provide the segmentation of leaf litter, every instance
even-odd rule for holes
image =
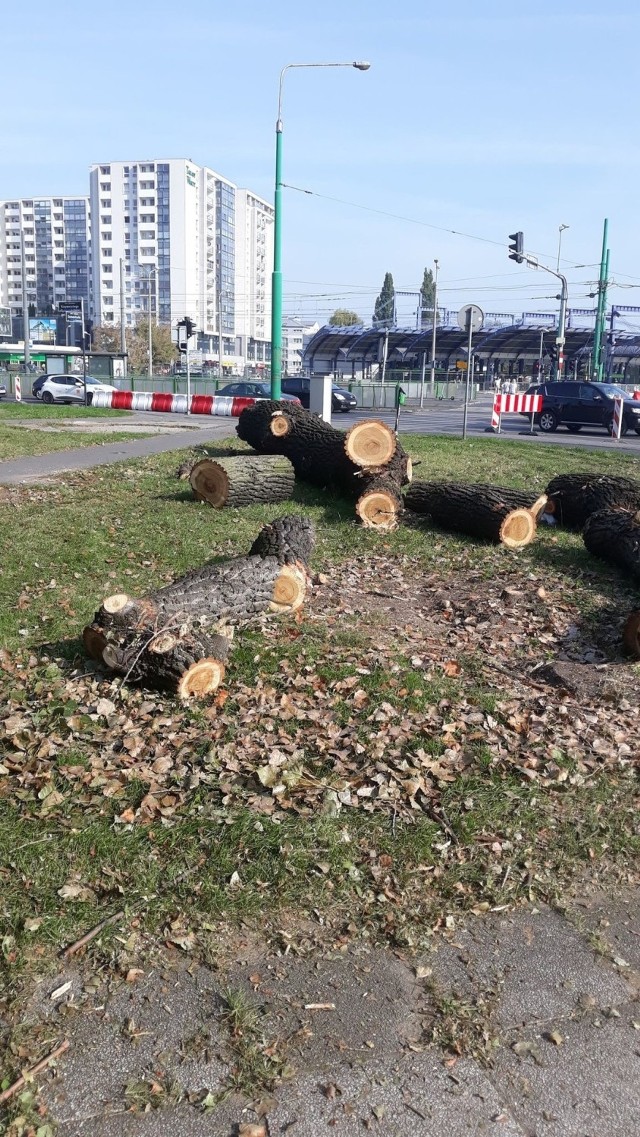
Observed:
[[[30,815],[63,820],[81,814],[113,817],[116,827],[172,823],[204,792],[216,806],[241,805],[273,817],[379,810],[406,820],[436,810],[444,788],[462,775],[486,769],[550,786],[581,785],[605,769],[626,772],[637,757],[636,669],[606,660],[615,657],[619,633],[601,577],[575,579],[570,594],[565,578],[529,571],[505,557],[490,569],[473,562],[467,549],[452,560],[450,550],[441,571],[425,574],[416,557],[377,555],[335,566],[330,577],[319,575],[303,617],[288,622],[265,622],[248,642],[258,650],[248,661],[228,668],[228,687],[205,704],[185,706],[152,692],[129,689],[84,661],[74,668],[66,659],[0,651],[5,708],[0,724],[0,795],[19,800]],[[544,681],[544,665],[553,660],[612,679],[607,698]],[[82,881],[69,881],[58,893],[66,901],[93,899]],[[587,601],[595,616],[590,622],[580,615]]]

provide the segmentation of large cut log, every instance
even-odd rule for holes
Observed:
[[[553,514],[558,524],[570,528],[580,530],[593,513],[614,507],[620,507],[634,511],[640,510],[640,482],[624,477],[594,473],[561,474],[554,478],[547,487],[546,492],[549,500],[544,512]]]
[[[382,473],[379,477],[366,479],[366,487],[356,502],[355,507],[356,513],[364,527],[385,530],[391,530],[395,528],[399,517],[403,510],[403,502],[399,483],[393,477]]]
[[[536,532],[537,518],[546,505],[546,495],[536,498],[531,493],[483,484],[467,484],[419,481],[413,483],[405,496],[405,507],[414,512],[428,515],[442,528],[501,543],[511,548],[519,548],[533,541]]]
[[[216,509],[227,507],[238,507],[259,503],[274,503],[291,499],[295,485],[295,475],[293,467],[289,460],[283,456],[254,455],[247,453],[230,457],[204,458],[195,464],[190,471],[190,483],[197,499],[207,502]]]
[[[628,653],[637,659],[640,659],[640,610],[636,609],[630,613],[625,623],[623,634],[623,644]]]
[[[616,565],[632,575],[636,580],[640,580],[640,512],[621,508],[611,508],[594,513],[587,519],[584,529],[583,538],[586,548],[593,554]]]
[[[412,480],[411,462],[389,425],[375,419],[357,423],[347,432],[340,431],[296,405],[264,400],[246,409],[240,415],[237,428],[238,436],[260,454],[282,454],[291,461],[297,477],[319,487],[334,489],[357,500],[365,496],[369,487],[382,476],[393,481],[395,491],[386,502],[384,510],[369,512],[369,523],[385,529],[393,527],[402,508],[400,487]]]
[[[308,588],[307,566],[313,547],[313,529],[308,517],[289,516],[275,520],[260,532],[247,556],[220,563],[212,563],[138,599],[119,592],[106,598],[82,634],[87,653],[126,678],[174,692],[183,698],[215,690],[223,676],[232,628],[268,612],[293,612],[302,605]]]

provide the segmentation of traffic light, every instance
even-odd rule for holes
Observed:
[[[195,330],[195,325],[194,321],[190,318],[186,317],[184,322],[185,326],[186,334],[187,338],[189,338],[194,334]]]
[[[509,235],[509,239],[510,243],[509,248],[509,259],[512,259],[520,264],[524,261],[523,248],[523,232],[521,231]]]

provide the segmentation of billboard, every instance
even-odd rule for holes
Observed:
[[[11,313],[11,309],[8,307],[0,307],[0,337],[7,337],[11,338],[12,334]]]
[[[56,341],[56,336],[57,322],[56,318],[30,318],[29,323],[29,338],[32,343],[42,343],[55,345]]]

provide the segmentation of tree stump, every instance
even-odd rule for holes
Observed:
[[[616,565],[632,575],[636,580],[640,580],[640,513],[621,508],[612,508],[593,513],[586,521],[583,534],[584,543],[589,552]]]
[[[237,507],[264,502],[275,503],[291,499],[295,485],[295,475],[293,467],[289,460],[282,456],[251,455],[247,454],[229,457],[205,458],[195,464],[190,471],[189,479],[196,498],[205,501],[214,508]]]
[[[490,485],[419,481],[412,484],[405,497],[405,507],[414,512],[429,515],[440,527],[505,545],[510,548],[520,548],[531,542],[536,534],[537,518],[544,508],[547,495],[535,499],[531,493]]]
[[[372,500],[365,500],[355,511],[364,523],[374,528],[389,529],[395,525],[403,506],[399,487],[410,482],[412,474],[410,459],[387,424],[374,419],[357,423],[345,434],[296,405],[264,400],[244,410],[239,417],[237,432],[240,438],[261,454],[281,454],[290,460],[298,478],[321,488],[330,488],[360,501],[372,492]],[[380,478],[388,479],[384,486],[373,487]]]
[[[640,510],[640,482],[623,477],[591,473],[562,474],[552,479],[546,490],[548,501],[545,512],[552,514],[560,525],[573,529],[581,530],[592,513],[613,507],[621,507],[635,511]]]
[[[200,697],[213,691],[222,680],[233,627],[269,612],[288,613],[300,608],[308,589],[307,567],[313,544],[313,528],[306,517],[290,516],[275,520],[261,531],[247,556],[208,565],[138,599],[119,592],[105,599],[82,635],[87,654],[130,680],[173,692],[181,698]]]

